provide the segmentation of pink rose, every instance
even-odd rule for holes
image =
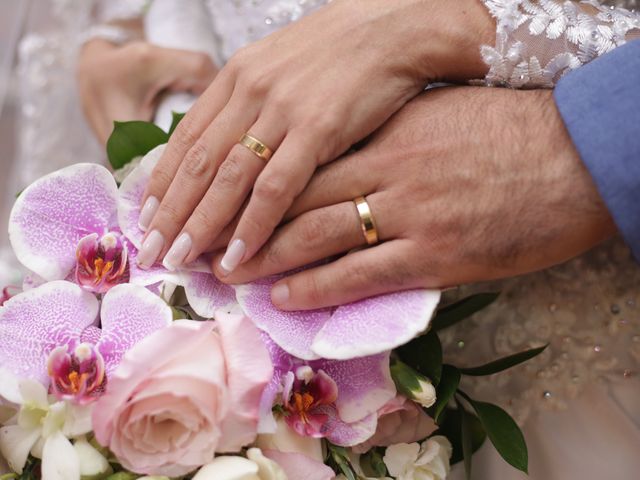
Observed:
[[[255,440],[258,421],[259,403],[264,388],[272,377],[271,361],[257,329],[248,318],[236,315],[222,314],[216,323],[181,320],[147,337],[126,354],[121,364],[108,380],[106,393],[95,403],[93,425],[97,440],[113,452],[125,468],[141,474],[175,477],[184,475],[213,460],[215,453],[236,451]]]
[[[424,439],[436,430],[437,426],[431,417],[427,415],[421,407],[414,402],[402,396],[398,395],[382,407],[378,412],[379,417],[376,432],[370,439],[352,448],[355,453],[364,453],[374,446],[388,446],[400,443],[412,443]]]

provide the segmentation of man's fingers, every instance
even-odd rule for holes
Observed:
[[[411,273],[413,249],[411,240],[394,240],[349,254],[331,263],[305,271],[284,279],[275,284],[271,292],[272,302],[280,309],[293,311],[313,309],[340,305],[381,294],[419,287],[417,276]]]
[[[220,257],[214,259],[213,263],[214,273],[228,283],[246,283],[267,276],[291,270],[350,250],[365,245],[365,240],[360,225],[356,208],[353,202],[345,202],[308,212],[279,228],[260,251],[249,261],[241,265],[232,273],[227,276],[219,264]]]
[[[294,218],[302,213],[325,206],[351,200],[369,192],[377,191],[380,184],[381,176],[376,169],[374,159],[365,153],[360,151],[346,155],[318,169],[303,191],[295,200],[285,215],[285,221]]]

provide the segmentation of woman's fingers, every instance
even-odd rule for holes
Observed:
[[[161,202],[154,196],[150,196],[144,205],[141,215],[141,228],[154,204],[158,206],[148,227],[148,232],[138,256],[138,262],[143,268],[152,266],[158,259],[163,257],[208,190],[222,161],[233,147],[242,132],[252,124],[258,112],[249,111],[244,102],[232,100],[229,105],[224,109],[185,155]],[[163,176],[154,171],[154,177],[158,178]]]
[[[223,70],[219,74],[206,92],[202,95],[197,103],[193,106],[182,120],[171,137],[160,160],[154,169],[145,193],[140,219],[140,226],[143,230],[147,230],[151,223],[185,156],[212,122],[227,104],[232,94],[234,86],[233,77]]]
[[[305,135],[301,135],[294,131],[290,131],[256,181],[249,203],[241,218],[233,237],[220,263],[221,270],[231,274],[241,263],[248,261],[266,242],[280,222],[296,196],[302,191],[317,166],[316,160],[307,156],[318,151],[319,146]]]
[[[340,305],[381,294],[419,287],[418,278],[410,274],[411,262],[414,252],[413,243],[409,240],[392,240],[367,249],[357,251],[347,255],[331,263],[307,270],[277,282],[272,289],[271,296],[274,305],[283,310],[306,310]]]

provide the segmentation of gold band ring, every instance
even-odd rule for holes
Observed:
[[[256,138],[252,136],[245,132],[239,140],[239,143],[247,148],[264,161],[268,161],[273,155],[273,151],[266,145],[262,142]]]
[[[360,219],[361,228],[368,246],[378,243],[378,235],[377,230],[369,204],[363,196],[354,199],[354,203],[357,209]]]

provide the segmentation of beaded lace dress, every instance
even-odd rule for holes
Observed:
[[[640,471],[640,349],[640,268],[620,239],[615,239],[570,262],[541,272],[490,284],[469,286],[445,294],[449,301],[476,291],[499,290],[503,293],[493,306],[443,334],[449,361],[458,365],[472,365],[549,342],[549,347],[542,356],[505,374],[465,382],[465,388],[473,397],[498,403],[511,412],[524,427],[531,450],[531,479],[631,479]],[[237,49],[322,6],[326,0],[123,0],[117,1],[51,0],[49,11],[53,22],[45,28],[33,29],[20,42],[18,64],[20,115],[19,167],[14,173],[15,185],[23,186],[46,172],[76,161],[98,161],[104,156],[81,120],[72,72],[78,48],[89,26],[147,14],[149,36],[160,44],[206,51],[220,64],[229,59]],[[557,0],[482,0],[497,21],[497,45],[483,46],[482,55],[490,69],[482,84],[518,88],[551,88],[564,73],[640,36],[640,1],[576,2]],[[477,478],[524,479],[503,464],[488,447],[482,449],[475,466]],[[198,15],[199,28],[183,23],[190,20],[183,14],[191,5],[207,15]],[[174,10],[181,19],[172,25],[160,25]],[[162,5],[163,13],[155,25],[152,12]]]

